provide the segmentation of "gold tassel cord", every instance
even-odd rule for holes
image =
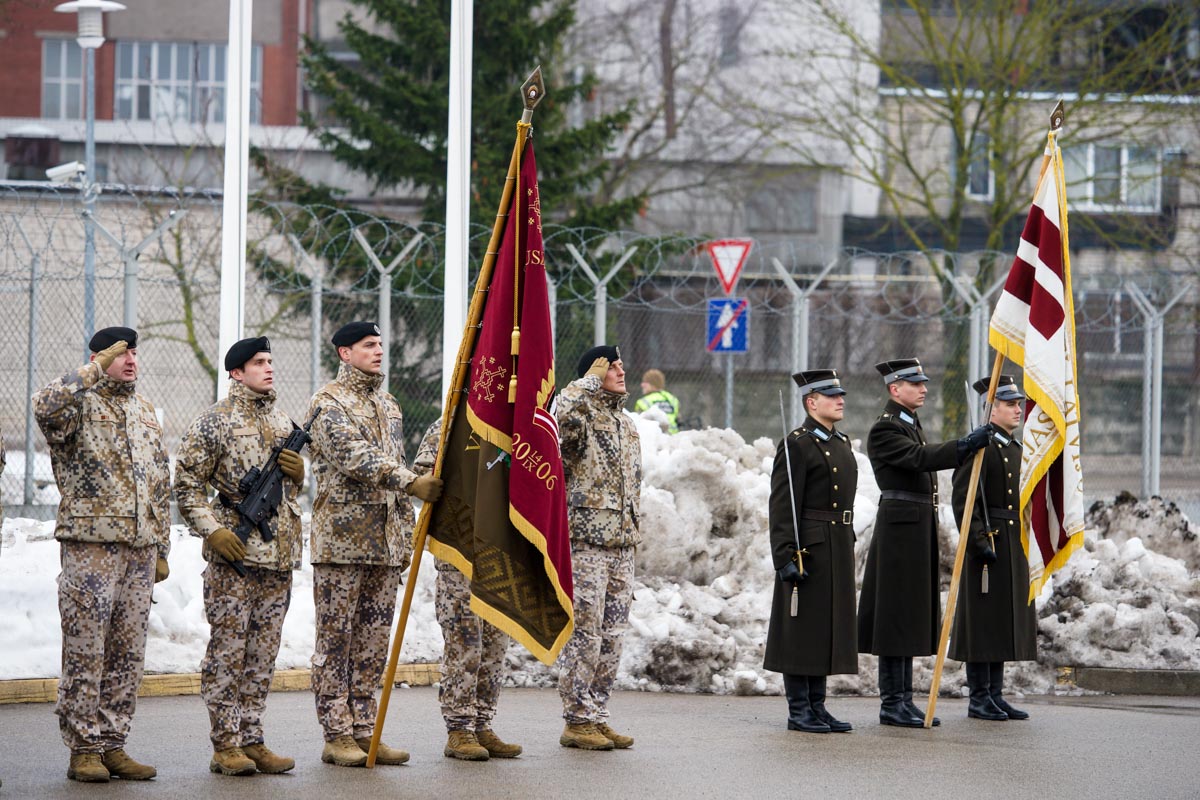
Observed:
[[[520,258],[520,231],[521,219],[519,214],[510,212],[510,220],[514,226],[514,248],[513,327],[511,338],[512,369],[508,390],[508,402],[515,405],[517,392],[517,357],[520,351],[519,296],[521,263]],[[513,211],[519,210],[521,201],[520,155],[518,153],[513,204]],[[517,122],[519,134],[524,127],[526,141],[532,126],[527,123]]]

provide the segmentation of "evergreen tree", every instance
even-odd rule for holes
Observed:
[[[338,161],[371,177],[377,189],[409,186],[424,194],[423,216],[431,222],[444,217],[450,49],[450,3],[445,0],[350,0],[364,11],[370,23],[360,24],[348,14],[338,25],[347,45],[360,57],[357,65],[338,60],[320,43],[308,38],[303,62],[309,87],[327,103],[321,118],[305,113],[304,120]],[[588,194],[608,168],[603,158],[614,138],[629,121],[630,108],[596,117],[573,127],[567,124],[565,110],[594,91],[594,78],[570,82],[561,63],[562,42],[574,20],[574,0],[490,0],[474,3],[474,45],[472,79],[471,186],[473,219],[492,220],[508,165],[520,110],[519,87],[535,66],[541,65],[549,93],[537,110],[533,122],[545,216],[572,226],[621,227],[637,212],[645,199],[638,196],[603,204],[592,204]]]

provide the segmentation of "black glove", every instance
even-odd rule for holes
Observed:
[[[786,583],[798,584],[803,578],[794,560],[789,560],[784,567],[777,570],[777,574],[780,580]]]
[[[964,437],[957,441],[957,460],[960,465],[966,461],[968,457],[977,451],[987,446],[991,436],[990,426],[985,425],[977,428]]]

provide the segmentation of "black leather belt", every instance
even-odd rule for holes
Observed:
[[[806,520],[821,521],[850,525],[853,521],[853,510],[840,511],[826,510],[820,510],[805,508],[801,512],[801,518]]]
[[[881,500],[897,500],[933,506],[937,506],[937,497],[936,493],[932,494],[918,493],[899,490],[881,490]]]
[[[1018,512],[1014,510],[988,507],[987,511],[990,519],[1000,519],[1010,521],[1019,521],[1020,517]]]

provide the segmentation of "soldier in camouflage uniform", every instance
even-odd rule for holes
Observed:
[[[54,535],[60,541],[62,570],[58,578],[58,597],[62,629],[62,671],[56,708],[63,740],[71,753],[67,777],[78,781],[105,782],[111,777],[135,780],[153,779],[157,770],[132,760],[124,750],[142,677],[152,586],[168,576],[170,476],[168,460],[154,406],[135,390],[138,370],[137,333],[129,328],[106,328],[92,336],[90,363],[51,382],[34,396],[35,416],[50,448],[54,473],[61,496]]]
[[[275,444],[282,444],[294,426],[287,414],[275,407],[272,358],[267,337],[240,340],[230,348],[223,363],[231,378],[228,397],[205,410],[186,431],[176,460],[175,489],[180,511],[194,534],[204,539],[203,553],[208,564],[203,573],[204,603],[212,634],[201,667],[201,693],[210,715],[210,737],[214,750],[209,770],[227,775],[286,772],[295,766],[294,759],[276,755],[264,743],[262,717],[280,643],[283,623],[290,601],[292,570],[300,568],[302,549],[300,510],[295,498],[304,479],[304,459],[290,450],[281,450],[277,460],[286,477],[283,483],[284,499],[270,523],[274,537],[265,542],[256,527],[245,544],[233,531],[240,522],[236,506],[243,498],[238,483],[252,467],[264,466]],[[241,577],[228,562],[242,562],[246,575]],[[209,503],[208,486],[214,487],[218,495]]]
[[[597,751],[631,747],[634,738],[617,733],[608,724],[607,704],[617,672],[632,599],[635,547],[640,543],[639,516],[642,473],[639,436],[631,419],[622,411],[627,398],[623,366],[617,346],[600,346],[587,351],[576,366],[579,378],[563,389],[556,403],[567,491],[574,578],[574,632],[561,653],[559,689],[566,725],[559,744]]]
[[[438,560],[436,566],[435,612],[443,633],[444,647],[439,688],[439,701],[448,733],[444,756],[468,761],[487,761],[490,757],[513,758],[521,754],[522,746],[504,742],[492,731],[491,722],[495,716],[509,636],[470,610],[470,581],[449,562]],[[439,416],[427,429],[413,462],[413,470],[422,475],[430,473],[435,465],[442,421]]]
[[[378,326],[360,321],[339,328],[332,339],[342,363],[336,378],[313,396],[308,415],[320,411],[312,426],[312,468],[317,484],[311,530],[316,632],[312,677],[318,715],[326,742],[321,760],[343,766],[365,765],[377,711],[375,695],[383,672],[401,572],[409,563],[414,512],[408,494],[430,503],[440,495],[441,481],[430,475],[419,476],[408,468],[404,459],[402,413],[397,401],[383,389],[383,349]],[[380,745],[376,763],[401,764],[409,759],[406,751]]]

